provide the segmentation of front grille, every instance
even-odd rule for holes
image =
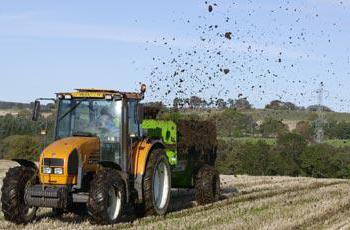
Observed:
[[[55,158],[44,158],[43,160],[43,164],[44,166],[55,167],[63,167],[64,165],[64,161],[63,159]]]
[[[59,208],[64,209],[67,207],[68,201],[68,191],[67,187],[44,187],[41,185],[35,185],[26,188],[24,197],[26,205],[33,207],[38,207]]]

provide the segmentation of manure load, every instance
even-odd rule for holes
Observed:
[[[191,159],[195,165],[197,167],[204,163],[214,166],[216,158],[217,142],[217,138],[216,127],[214,123],[209,121],[180,120],[175,124],[177,124],[178,146],[177,144],[178,156],[179,159]]]

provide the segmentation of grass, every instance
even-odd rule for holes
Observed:
[[[335,139],[331,140],[328,140],[324,142],[335,147],[350,147],[350,140],[344,140]]]
[[[259,141],[263,141],[269,145],[274,145],[276,144],[276,140],[275,138],[271,138],[253,137],[241,137],[237,138],[229,137],[220,137],[217,139],[227,141],[236,141],[244,143],[250,142],[251,143],[256,143]],[[331,139],[330,140],[326,140],[325,143],[333,146],[338,148],[349,147],[350,147],[350,140]]]
[[[230,141],[235,141],[245,143],[249,142],[252,143],[257,143],[258,141],[262,141],[269,145],[274,145],[276,144],[276,140],[275,138],[271,138],[253,137],[240,137],[236,138],[232,137],[218,137],[219,140]]]

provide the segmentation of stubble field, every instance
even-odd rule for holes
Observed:
[[[31,224],[26,226],[17,226],[7,222],[1,218],[0,223],[0,229],[97,229],[196,229],[321,229],[350,229],[350,180],[277,177],[227,176],[221,175],[222,191],[222,200],[212,205],[198,207],[194,201],[194,192],[185,190],[173,190],[172,195],[172,211],[165,217],[150,217],[136,220],[130,213],[125,218],[125,222],[115,226],[96,226],[90,225],[86,217],[79,217],[69,213],[58,219],[52,218],[50,210],[46,209],[40,210],[35,221]],[[9,161],[0,161],[0,171],[1,182],[8,168],[15,165]]]

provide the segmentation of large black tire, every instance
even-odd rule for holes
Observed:
[[[139,204],[135,205],[135,212],[138,217],[157,215],[164,215],[168,212],[170,200],[171,190],[171,174],[170,165],[167,157],[163,149],[154,149],[150,154],[147,162],[146,169],[143,179],[143,204]],[[164,180],[156,179],[163,177],[163,175],[158,174],[157,170],[164,174]],[[161,193],[159,196],[159,192]],[[159,181],[159,183],[156,182]]]
[[[92,181],[90,185],[90,189],[89,198],[87,205],[90,223],[94,224],[103,225],[115,224],[119,222],[122,216],[124,210],[125,200],[125,185],[117,170],[113,169],[105,168],[106,169],[99,170]],[[113,205],[116,205],[114,210]]]
[[[196,191],[195,193],[196,201],[197,201],[199,205],[204,205],[212,203],[218,201],[220,197],[220,180],[219,173],[211,166],[207,165],[203,165],[199,170],[195,178],[195,187]]]
[[[25,202],[24,198],[26,186],[34,184],[37,182],[36,170],[28,167],[18,166],[13,168],[9,169],[3,181],[3,186],[1,190],[2,194],[1,198],[2,206],[2,212],[3,210],[5,220],[9,221],[16,224],[26,224],[32,221],[35,217],[37,208],[28,207]]]

